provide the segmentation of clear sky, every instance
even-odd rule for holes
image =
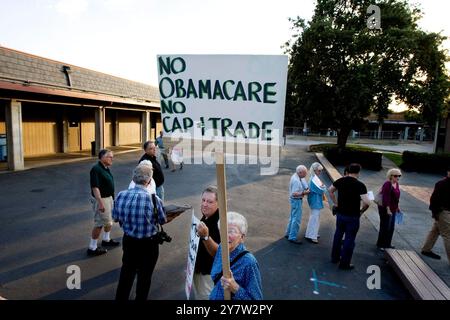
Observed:
[[[0,45],[10,48],[152,85],[157,86],[156,54],[283,54],[281,47],[292,35],[288,18],[299,16],[308,19],[312,16],[315,1],[310,0],[153,0],[0,0]],[[443,32],[446,37],[450,35],[450,20],[446,11],[450,6],[446,0],[421,0],[416,2],[421,4],[425,14],[421,27],[427,31]]]

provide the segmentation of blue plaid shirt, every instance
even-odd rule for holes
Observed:
[[[120,222],[123,230],[126,235],[136,238],[147,238],[152,236],[158,232],[153,215],[153,205],[151,196],[144,186],[136,185],[135,188],[119,192],[114,204],[114,208],[112,214],[113,219]],[[158,219],[160,225],[166,223],[166,216],[163,209],[163,205],[160,199],[156,196]]]

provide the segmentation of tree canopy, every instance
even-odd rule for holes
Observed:
[[[445,67],[448,56],[441,46],[445,37],[438,33],[428,33],[420,29],[417,24],[422,15],[420,9],[402,0],[318,0],[312,20],[308,22],[300,18],[290,19],[295,35],[285,46],[290,59],[289,63],[286,123],[292,125],[299,125],[304,121],[316,126],[336,130],[338,134],[338,145],[344,148],[350,131],[360,129],[366,117],[372,112],[376,113],[380,122],[387,117],[389,104],[395,99],[405,102],[408,106],[417,110],[427,122],[434,123],[444,111],[449,91],[449,80]],[[380,10],[381,28],[373,28],[367,20],[373,12],[367,13],[369,5],[376,5]]]

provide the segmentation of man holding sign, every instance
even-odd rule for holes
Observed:
[[[198,251],[196,261],[192,287],[194,296],[196,300],[209,300],[209,295],[214,285],[210,275],[213,262],[220,240],[220,232],[218,226],[219,218],[219,214],[217,196],[217,188],[213,186],[209,186],[203,191],[202,196],[201,210],[203,216],[200,222],[197,226],[197,232],[200,238],[200,242],[198,246]]]

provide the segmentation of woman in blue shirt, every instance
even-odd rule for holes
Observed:
[[[210,300],[224,300],[224,288],[230,290],[232,300],[263,300],[262,292],[261,277],[257,261],[253,254],[247,251],[243,242],[247,233],[248,224],[246,218],[240,214],[235,212],[227,212],[228,234],[228,243],[230,255],[231,278],[227,278],[222,275],[222,269],[221,256],[222,246],[220,244],[216,253],[211,272],[211,277],[215,284],[210,296]]]
[[[310,170],[310,177],[309,184],[310,192],[308,195],[308,203],[310,207],[310,214],[308,224],[306,231],[305,238],[314,244],[318,244],[318,234],[320,223],[320,210],[324,207],[323,202],[323,198],[326,191],[326,187],[324,183],[320,180],[319,176],[323,170],[323,166],[320,163],[316,162],[311,165]]]

